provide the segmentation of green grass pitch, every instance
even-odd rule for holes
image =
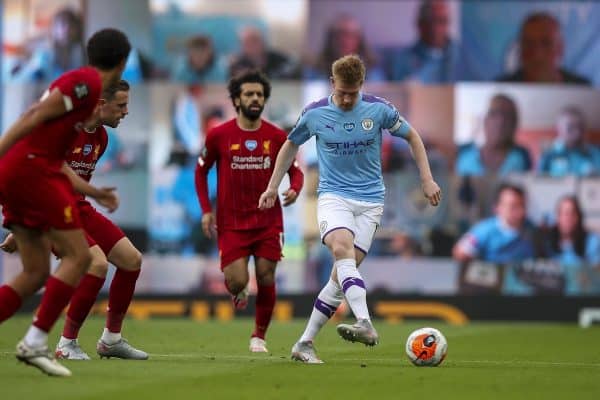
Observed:
[[[0,324],[0,399],[100,399],[104,400],[137,399],[405,399],[600,399],[600,328],[581,329],[572,324],[474,323],[460,327],[429,321],[392,324],[375,321],[381,337],[381,344],[374,348],[344,342],[336,335],[334,325],[329,323],[315,342],[324,365],[305,365],[289,361],[290,348],[303,329],[304,321],[274,322],[269,332],[268,343],[271,355],[253,355],[248,352],[248,337],[254,321],[244,319],[228,322],[196,322],[185,319],[153,319],[145,321],[126,320],[125,335],[131,343],[149,352],[150,361],[99,360],[95,352],[95,342],[102,327],[102,319],[92,317],[81,331],[81,344],[94,360],[86,362],[65,362],[75,375],[70,378],[49,378],[33,368],[16,363],[13,352],[14,346],[26,330],[31,318],[22,316]],[[404,342],[411,330],[427,325],[435,326],[445,334],[449,343],[448,359],[438,368],[413,367],[404,355]],[[50,343],[55,344],[60,329],[55,329]]]

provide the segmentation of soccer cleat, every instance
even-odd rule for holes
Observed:
[[[58,343],[55,352],[55,356],[57,359],[80,360],[90,360],[90,357],[82,349],[79,344],[77,339],[71,339],[65,343],[61,344],[61,342]]]
[[[50,357],[47,346],[33,347],[28,346],[23,340],[17,344],[16,351],[16,358],[20,361],[28,365],[35,367],[50,376],[62,376],[66,377],[72,375],[70,370],[60,364],[54,359]]]
[[[236,310],[245,310],[248,304],[249,291],[248,287],[246,287],[240,292],[236,295],[232,295],[232,302]]]
[[[124,339],[120,339],[117,343],[113,344],[108,344],[100,339],[97,343],[97,354],[102,358],[108,358],[113,357],[122,359],[139,360],[147,360],[149,355],[145,352],[137,349],[132,346]]]
[[[309,364],[321,364],[324,362],[319,359],[317,355],[312,341],[306,341],[304,342],[299,342],[295,343],[292,349],[291,358],[292,360],[301,362]]]
[[[268,353],[268,349],[266,347],[266,341],[263,339],[256,337],[251,337],[250,341],[249,350],[254,353]]]
[[[368,346],[374,346],[378,344],[379,340],[378,334],[370,321],[366,319],[360,319],[354,325],[344,324],[339,324],[336,329],[339,335],[345,340],[352,342],[357,342],[362,343]]]

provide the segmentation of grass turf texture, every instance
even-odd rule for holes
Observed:
[[[449,326],[431,321],[393,325],[375,321],[382,341],[375,349],[345,342],[336,336],[334,324],[330,324],[322,331],[316,343],[319,356],[325,361],[325,365],[305,365],[289,361],[290,349],[304,327],[304,321],[272,324],[268,339],[269,355],[252,355],[247,348],[253,321],[245,319],[228,322],[197,322],[181,319],[153,319],[145,321],[127,320],[124,333],[131,343],[150,353],[149,361],[100,360],[95,352],[95,343],[103,326],[100,318],[91,318],[82,330],[80,342],[93,361],[64,361],[74,374],[72,378],[50,378],[31,367],[16,363],[13,347],[31,322],[28,316],[10,320],[0,326],[0,399],[111,399],[189,399],[193,398],[224,399],[391,399],[405,398],[474,399],[599,399],[600,392],[600,328],[583,329],[567,324],[475,323],[462,327]],[[411,330],[428,325],[435,326],[445,334],[449,343],[448,357],[439,368],[413,367],[404,355],[404,343]],[[51,341],[53,347],[60,330],[56,329]]]

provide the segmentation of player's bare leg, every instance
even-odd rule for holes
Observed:
[[[335,313],[337,309],[344,299],[344,294],[338,282],[336,268],[332,268],[331,277],[327,284],[323,288],[320,292],[315,301],[311,315],[305,329],[298,342],[293,346],[292,353],[292,359],[301,362],[318,364],[323,362],[318,358],[313,342],[317,335],[323,327]],[[360,265],[366,256],[362,251],[355,249],[355,257],[357,265]]]
[[[148,359],[148,354],[130,345],[121,335],[122,324],[134,294],[135,286],[141,270],[142,256],[128,238],[124,237],[115,244],[108,255],[108,259],[117,269],[110,287],[106,326],[97,344],[97,353],[102,357],[113,357],[127,359],[144,360]]]
[[[265,339],[266,332],[270,323],[276,300],[275,273],[277,262],[260,257],[255,257],[256,269],[256,276],[258,289],[256,301],[255,328],[250,340],[250,352],[268,352]]]
[[[225,285],[227,289],[232,296],[232,301],[236,309],[246,309],[248,302],[248,283],[249,281],[248,266],[249,257],[241,257],[224,267],[223,271],[225,279]]]
[[[55,350],[55,356],[59,359],[82,360],[90,360],[89,356],[80,346],[78,340],[79,330],[87,317],[96,300],[97,296],[103,285],[108,271],[108,262],[104,253],[98,245],[94,245],[89,249],[92,256],[92,261],[87,272],[81,280],[71,299],[64,326],[63,332]]]
[[[50,246],[41,232],[14,225],[12,229],[14,238],[18,248],[22,249],[20,256],[22,261],[23,267],[22,271],[10,282],[0,287],[0,323],[8,319],[17,312],[23,301],[39,290],[44,284],[49,275],[50,267],[49,256],[50,250]]]
[[[355,256],[355,249],[353,241],[354,237],[350,231],[345,229],[339,229],[326,236],[324,241],[334,256],[335,260],[334,268],[336,272],[338,282],[344,293],[345,297],[357,320],[355,324],[351,325],[347,324],[341,324],[337,326],[337,331],[343,339],[354,342],[359,342],[371,346],[376,345],[379,339],[378,335],[371,322],[366,300],[366,289],[360,273],[358,271]]]
[[[47,279],[45,292],[33,323],[27,332],[24,338],[17,346],[17,358],[25,363],[36,367],[48,375],[61,376],[70,376],[71,372],[48,355],[47,339],[48,333],[68,303],[81,277],[89,265],[91,258],[82,229],[74,229],[72,230],[49,230],[48,237],[62,257],[60,263],[55,273]],[[17,245],[21,252],[37,249],[46,257],[46,263],[49,263],[50,248],[46,239],[41,236],[28,243],[20,230],[14,231]]]

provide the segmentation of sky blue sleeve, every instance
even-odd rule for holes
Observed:
[[[301,115],[298,120],[296,124],[288,135],[288,139],[292,142],[297,145],[301,145],[310,139],[313,134],[309,127],[309,117],[310,113],[305,110]]]
[[[485,220],[478,223],[471,228],[464,236],[461,240],[463,249],[473,256],[478,257],[485,253],[484,249],[486,248],[489,235],[491,229],[493,225],[491,224],[490,220]]]
[[[386,102],[383,106],[383,128],[388,130],[391,135],[406,138],[409,132],[411,127],[409,123],[402,117],[394,105],[386,101]]]
[[[600,173],[600,148],[594,145],[592,145],[591,148],[594,166],[596,169],[595,173]]]
[[[597,234],[589,233],[587,238],[586,245],[586,259],[589,264],[593,267],[600,265],[600,238]]]

